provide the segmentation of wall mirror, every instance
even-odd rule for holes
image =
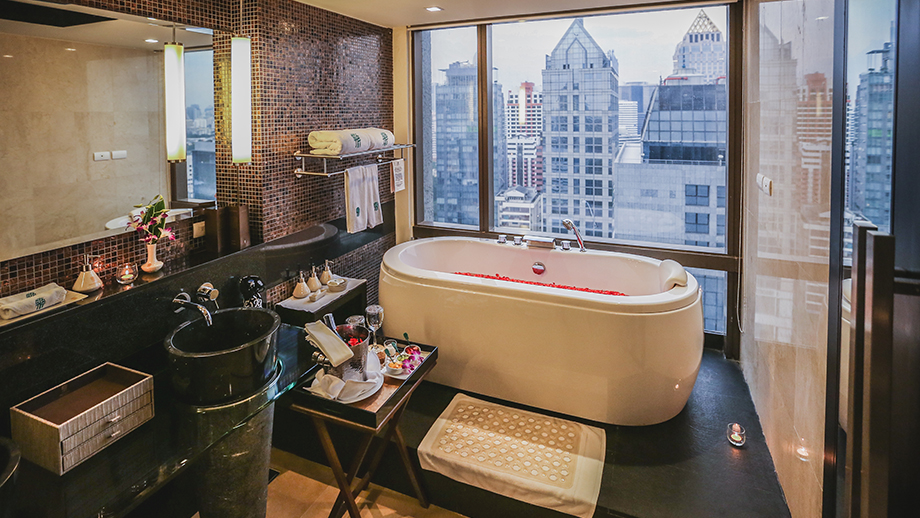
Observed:
[[[0,0],[0,155],[0,261],[125,232],[126,212],[160,194],[169,197],[168,166],[164,144],[163,43],[173,40],[173,22],[77,6],[27,0]],[[210,29],[178,25],[174,36],[186,48],[186,125],[188,129],[188,176],[190,197],[213,199],[214,137],[213,60]],[[211,182],[201,173],[211,167]]]

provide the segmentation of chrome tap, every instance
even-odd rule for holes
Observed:
[[[198,288],[196,293],[198,301],[198,303],[204,306],[209,302],[213,302],[215,310],[220,310],[217,300],[219,294],[219,290],[215,288],[211,283],[205,282]]]
[[[197,309],[202,315],[208,327],[212,325],[213,320],[211,315],[207,308],[200,304],[191,302],[191,298],[187,292],[181,292],[173,299],[172,303],[182,306],[174,312],[178,313],[183,309]]]
[[[585,249],[584,243],[579,231],[571,219],[567,218],[562,221],[564,227],[569,230],[574,231],[575,236],[580,248],[580,252],[586,252],[586,247]]]

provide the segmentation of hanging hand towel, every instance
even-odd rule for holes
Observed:
[[[388,148],[395,144],[395,138],[393,133],[388,130],[380,128],[365,128],[363,131],[369,135],[374,149]]]
[[[336,155],[345,154],[369,150],[371,148],[370,135],[363,130],[343,130],[339,131],[315,131],[310,133],[308,137],[308,142],[311,148],[311,154],[328,155]]]
[[[37,289],[0,299],[0,317],[7,320],[32,313],[57,304],[63,301],[67,292],[64,288],[54,283],[50,283]]]
[[[366,190],[365,193],[366,199],[365,206],[367,209],[367,228],[372,228],[383,223],[383,218],[380,203],[378,165],[373,164],[364,167],[365,185]]]
[[[366,194],[365,189],[366,180],[363,166],[358,166],[346,170],[345,175],[346,219],[348,233],[356,233],[365,230],[367,226]]]

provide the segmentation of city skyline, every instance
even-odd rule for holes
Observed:
[[[583,17],[585,28],[605,51],[613,51],[619,63],[621,82],[649,82],[655,84],[673,72],[673,57],[675,49],[702,9],[723,34],[727,35],[726,28],[727,7],[707,7],[675,9],[651,12]],[[544,66],[545,56],[549,56],[572,22],[572,18],[497,24],[492,26],[493,80],[501,84],[504,89],[517,89],[522,82],[532,82],[536,91],[543,92],[541,72]],[[437,69],[446,68],[449,63],[475,60],[476,39],[475,30],[467,27],[432,31],[432,82],[443,84],[444,74]],[[500,51],[506,48],[516,50],[507,54]],[[525,53],[517,52],[521,48],[531,49]]]

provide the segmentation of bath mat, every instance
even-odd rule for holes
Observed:
[[[457,481],[534,505],[585,518],[593,516],[600,488],[605,454],[605,430],[574,422],[510,408],[458,394],[427,433],[418,450],[421,468],[439,473]]]

